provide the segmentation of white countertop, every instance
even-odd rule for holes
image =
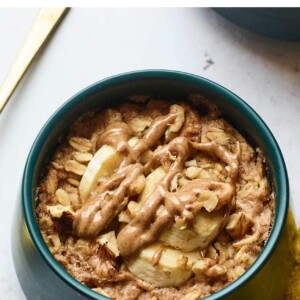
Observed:
[[[300,185],[299,181],[300,163],[300,43],[280,42],[260,37],[240,29],[224,20],[209,9],[174,9],[72,9],[66,17],[45,49],[34,63],[0,117],[0,213],[0,299],[25,299],[15,274],[10,250],[11,224],[14,219],[14,207],[25,161],[32,143],[39,130],[51,114],[67,99],[81,89],[94,82],[114,74],[138,69],[157,68],[180,70],[204,76],[230,89],[251,105],[265,121],[275,136],[283,152],[289,173],[292,203],[298,226],[300,222]],[[38,11],[37,9],[0,9],[0,83],[2,82]],[[213,61],[209,66],[207,61]]]

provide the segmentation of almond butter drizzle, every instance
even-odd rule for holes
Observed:
[[[81,237],[95,237],[125,208],[128,202],[128,193],[130,185],[140,175],[150,173],[153,167],[163,163],[163,157],[168,156],[174,159],[172,164],[168,168],[167,175],[148,198],[131,221],[118,233],[117,240],[120,252],[123,257],[131,257],[137,254],[145,246],[157,240],[162,230],[173,223],[175,216],[191,223],[203,205],[199,199],[199,195],[205,191],[214,191],[218,198],[217,210],[226,205],[230,208],[234,200],[235,190],[235,183],[238,173],[238,154],[231,153],[222,146],[214,142],[206,143],[195,143],[183,136],[178,136],[155,151],[151,160],[144,166],[138,162],[144,152],[156,146],[168,127],[175,122],[177,116],[175,108],[171,105],[169,114],[155,118],[146,133],[132,148],[127,142],[133,135],[131,128],[125,123],[113,123],[114,127],[108,127],[100,137],[101,144],[107,144],[112,146],[120,153],[124,153],[125,157],[117,171],[103,183],[97,189],[85,203],[76,213],[73,228],[74,232]],[[230,183],[225,183],[204,179],[197,179],[175,192],[169,192],[170,183],[175,175],[181,172],[192,149],[205,152],[218,158],[230,167]],[[162,205],[164,209],[159,209]]]

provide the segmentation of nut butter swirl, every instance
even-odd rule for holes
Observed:
[[[129,146],[127,142],[133,135],[131,128],[126,124],[121,122],[113,123],[113,127],[108,127],[100,137],[100,143],[111,145],[120,153],[126,154],[117,171],[98,187],[96,192],[90,197],[76,213],[73,228],[74,232],[81,237],[95,237],[126,207],[131,184],[142,174],[148,174],[156,166],[160,164],[165,166],[164,162],[167,156],[171,162],[167,167],[167,174],[163,180],[146,200],[133,218],[118,234],[117,241],[121,256],[128,258],[138,254],[143,247],[157,240],[162,230],[174,222],[175,217],[180,218],[185,222],[191,223],[204,204],[198,198],[204,191],[213,191],[219,200],[216,209],[220,209],[225,206],[231,207],[235,194],[235,183],[238,173],[238,153],[233,154],[220,145],[214,142],[206,143],[196,143],[183,136],[179,135],[167,144],[157,148],[151,160],[144,166],[139,162],[141,155],[148,150],[152,150],[159,145],[160,140],[170,126],[175,123],[178,116],[178,105],[171,105],[169,114],[155,118],[142,138],[133,146]],[[169,191],[171,182],[175,175],[181,172],[191,152],[196,150],[201,151],[219,159],[229,166],[230,183],[218,182],[206,179],[196,179],[174,192]]]

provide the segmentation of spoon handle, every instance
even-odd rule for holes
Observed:
[[[0,89],[0,113],[1,113],[20,81],[26,72],[31,63],[48,39],[51,34],[59,23],[59,22],[65,14],[69,8],[42,8],[39,13],[29,33],[12,66],[9,72]]]

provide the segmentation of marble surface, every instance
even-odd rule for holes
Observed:
[[[11,236],[10,231],[11,225],[14,220],[14,207],[25,161],[31,145],[41,127],[52,113],[67,99],[82,88],[98,80],[117,73],[138,69],[157,68],[180,70],[200,75],[215,81],[236,93],[253,107],[265,121],[274,134],[282,150],[289,171],[292,203],[298,225],[300,224],[300,189],[299,178],[300,164],[299,160],[300,146],[300,43],[276,41],[260,37],[240,29],[224,20],[207,8],[137,9],[75,9],[71,10],[45,49],[34,63],[6,108],[0,116],[0,213],[0,299],[25,299],[16,277],[11,256],[10,243]],[[2,82],[38,11],[33,8],[27,9],[0,9],[0,82]]]

